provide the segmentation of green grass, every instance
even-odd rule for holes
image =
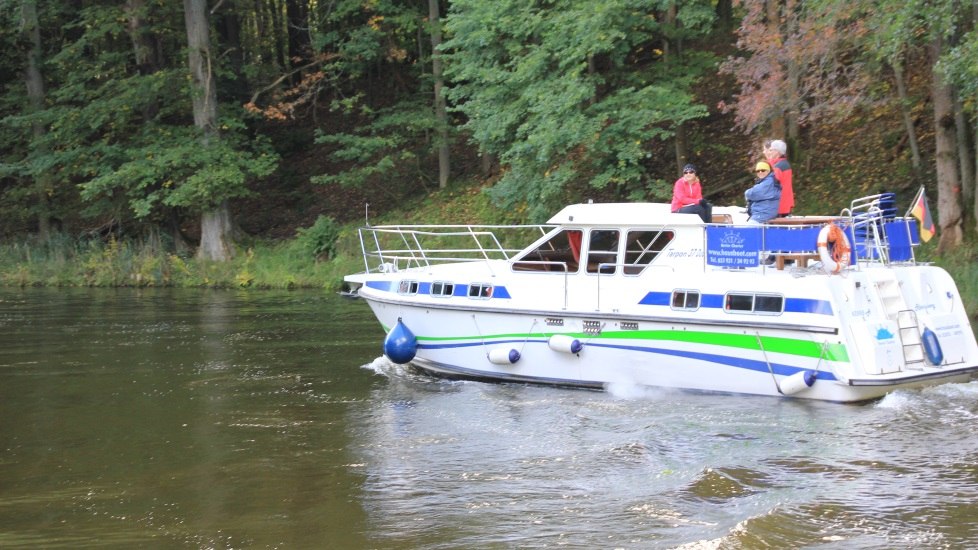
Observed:
[[[364,270],[357,230],[358,224],[338,227],[338,235],[328,260],[318,260],[313,256],[318,249],[300,236],[288,241],[257,241],[239,246],[236,258],[228,263],[205,262],[172,253],[148,242],[79,239],[58,235],[47,244],[25,241],[0,245],[0,284],[7,286],[176,287],[246,288],[267,289],[314,288],[333,290],[341,288],[344,275]],[[468,184],[436,192],[404,205],[401,210],[372,218],[370,224],[501,224],[522,222],[523,211],[496,209],[478,185]],[[918,261],[932,262],[946,269],[955,280],[971,320],[978,320],[978,256],[968,242],[952,253],[939,258],[936,254],[936,245],[933,241],[920,247],[917,252]]]
[[[335,289],[341,287],[343,275],[363,269],[360,257],[338,252],[330,261],[317,261],[298,241],[274,242],[256,242],[246,247],[239,247],[237,256],[230,262],[211,262],[178,255],[143,242],[123,241],[73,240],[59,236],[46,244],[23,242],[0,246],[0,284],[7,286],[102,287],[183,287],[287,289],[292,288],[316,288]]]

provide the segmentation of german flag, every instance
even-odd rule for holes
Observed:
[[[935,235],[936,229],[930,213],[926,197],[923,186],[921,188],[911,209],[911,213],[920,223],[920,237],[923,242],[927,242]]]

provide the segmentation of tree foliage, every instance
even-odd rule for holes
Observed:
[[[59,223],[76,234],[112,229],[147,234],[164,225],[185,227],[210,208],[281,185],[278,155],[315,150],[320,154],[310,179],[326,185],[388,185],[393,196],[446,181],[448,143],[455,175],[475,177],[476,153],[500,167],[484,180],[497,204],[538,220],[571,197],[654,198],[686,141],[720,155],[741,145],[701,130],[728,133],[712,106],[722,96],[739,129],[752,137],[788,137],[793,153],[819,145],[818,129],[902,110],[906,132],[920,131],[927,171],[915,160],[913,177],[925,178],[943,233],[956,233],[975,212],[973,180],[978,99],[978,33],[972,4],[951,0],[746,0],[717,2],[702,0],[448,0],[424,2],[417,0],[211,0],[206,7],[210,54],[204,60],[217,81],[203,87],[215,96],[215,115],[205,129],[195,127],[194,102],[204,96],[192,87],[186,21],[181,3],[156,0],[76,0],[70,3],[0,0],[0,233],[42,233]],[[443,63],[448,119],[438,117],[436,52]],[[739,21],[735,44],[717,19],[716,12]],[[909,174],[899,150],[892,163],[894,173]],[[738,82],[733,93],[724,92],[728,74]],[[883,164],[859,176],[887,174]],[[727,58],[720,69],[716,51]]]
[[[12,153],[6,172],[29,181],[44,173],[52,184],[48,196],[57,199],[61,209],[53,214],[68,218],[78,209],[94,220],[109,218],[138,225],[159,221],[166,206],[191,215],[226,199],[247,194],[247,182],[273,172],[277,158],[263,137],[250,138],[241,109],[225,103],[221,109],[227,112],[220,130],[229,137],[210,150],[199,146],[199,135],[194,129],[186,65],[182,56],[186,39],[182,31],[183,14],[178,5],[166,2],[130,3],[139,13],[126,12],[117,2],[86,2],[75,12],[48,10],[42,13],[48,32],[44,38],[46,52],[42,72],[48,87],[46,108],[37,112],[13,112],[4,118],[5,127],[22,130],[29,124],[40,123],[47,131],[37,136],[21,130],[8,152]],[[147,36],[149,44],[159,51],[158,64],[139,63],[138,39]],[[127,22],[139,17],[139,27],[127,26]],[[10,88],[7,98],[17,98],[16,92]]]
[[[708,110],[694,100],[693,85],[710,66],[711,55],[695,51],[682,58],[664,60],[663,41],[681,36],[690,39],[703,36],[712,28],[713,12],[709,2],[684,2],[674,25],[664,23],[664,14],[672,3],[646,0],[615,0],[604,2],[565,0],[549,2],[455,0],[447,19],[448,40],[443,44],[450,82],[448,94],[457,112],[465,116],[463,127],[483,152],[498,157],[505,170],[493,193],[505,204],[528,203],[537,218],[557,204],[562,191],[573,183],[584,183],[600,189],[615,188],[623,196],[649,179],[642,162],[686,121],[705,116]]]

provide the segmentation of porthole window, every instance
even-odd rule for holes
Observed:
[[[783,310],[783,297],[779,295],[767,295],[759,294],[755,296],[754,312],[775,313],[781,313]]]
[[[784,297],[780,295],[753,293],[728,293],[725,298],[724,305],[724,310],[730,312],[762,313],[773,314],[779,314],[783,312]]]
[[[432,296],[445,297],[452,296],[454,293],[454,284],[450,282],[432,282],[431,292]]]
[[[418,281],[406,280],[402,280],[399,285],[398,292],[401,294],[417,294],[418,292],[419,285]]]
[[[673,291],[671,303],[673,309],[686,310],[695,310],[699,308],[700,302],[700,294],[698,291],[684,290],[677,290]]]
[[[492,285],[481,283],[474,283],[468,286],[468,295],[470,298],[487,299],[492,297]]]

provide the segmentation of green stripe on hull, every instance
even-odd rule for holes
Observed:
[[[822,344],[809,340],[761,335],[759,347],[757,337],[753,335],[735,334],[699,331],[653,330],[655,331],[620,331],[604,333],[596,335],[579,332],[564,333],[552,332],[528,333],[502,333],[477,336],[443,337],[416,336],[419,342],[480,341],[489,342],[495,340],[524,340],[532,338],[548,338],[555,334],[562,334],[587,341],[627,339],[649,341],[670,341],[717,346],[758,351],[763,347],[764,352],[815,358],[822,356],[825,361],[850,362],[845,344],[831,343],[826,345],[823,357]]]

